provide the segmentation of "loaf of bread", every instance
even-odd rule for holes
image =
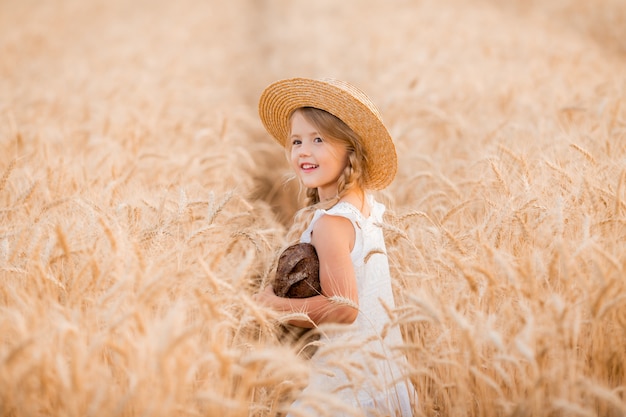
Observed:
[[[319,277],[319,260],[314,246],[308,243],[298,243],[285,249],[279,258],[275,278],[273,282],[273,287],[275,294],[281,297],[292,298],[307,298],[312,296],[321,294],[321,287]]]

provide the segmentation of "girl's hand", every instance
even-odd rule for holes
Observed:
[[[279,297],[276,296],[271,285],[267,285],[263,290],[253,296],[253,299],[258,303],[265,306],[269,307],[273,307],[275,304],[275,299]]]

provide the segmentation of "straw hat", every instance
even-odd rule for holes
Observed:
[[[363,145],[366,156],[366,177],[365,184],[368,189],[378,190],[384,188],[392,182],[397,170],[397,157],[395,147],[376,107],[364,93],[355,87],[343,81],[332,79],[291,78],[275,82],[266,88],[260,97],[259,106],[260,119],[269,133],[284,147],[290,132],[290,115],[299,107],[312,107],[327,111],[342,120],[363,140]]]

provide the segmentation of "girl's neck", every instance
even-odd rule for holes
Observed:
[[[337,184],[333,186],[328,185],[324,187],[318,187],[317,192],[318,198],[320,202],[327,202],[333,200],[338,200],[339,193],[338,189]]]
[[[364,217],[368,217],[370,212],[370,208],[367,203],[365,190],[359,189],[357,190],[352,190],[345,194],[339,201],[344,201],[351,204],[359,210]]]

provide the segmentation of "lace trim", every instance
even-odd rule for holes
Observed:
[[[353,214],[359,219],[356,220],[367,220],[363,214],[352,204],[345,201],[341,201],[331,208],[327,210],[323,210],[324,213],[333,215],[346,213],[339,208],[346,208],[349,212]],[[370,216],[371,218],[371,213]]]
[[[365,197],[370,209],[370,213],[368,217],[365,217],[361,211],[355,206],[351,203],[346,201],[342,201],[338,203],[334,206],[327,210],[320,210],[327,214],[338,214],[345,213],[340,210],[340,208],[347,208],[348,211],[356,215],[358,220],[367,221],[371,220],[375,220],[378,216],[378,203],[371,194],[367,194]]]

